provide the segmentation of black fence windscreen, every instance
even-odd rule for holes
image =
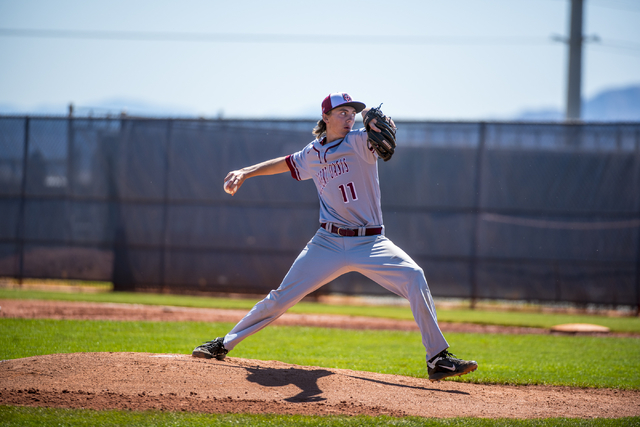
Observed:
[[[266,293],[278,284],[302,248],[318,228],[318,200],[312,181],[297,182],[287,174],[248,180],[233,198],[221,189],[227,171],[295,152],[311,140],[314,121],[224,120],[190,120],[0,117],[0,276],[20,278],[52,278],[111,281],[117,290],[155,290],[169,292],[225,292]],[[398,122],[398,150],[391,161],[379,163],[386,234],[423,266],[434,297],[496,299],[640,306],[640,124],[547,124]],[[321,291],[329,293],[384,295],[387,291],[354,272],[329,283]]]

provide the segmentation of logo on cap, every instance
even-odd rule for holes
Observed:
[[[356,109],[356,113],[360,113],[366,107],[364,103],[354,101],[347,93],[343,92],[336,92],[329,95],[324,99],[321,105],[323,114],[327,113],[333,109],[341,105],[346,104],[355,108]]]

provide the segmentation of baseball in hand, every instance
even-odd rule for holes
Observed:
[[[226,181],[225,180],[224,187],[224,191],[229,194],[233,195],[233,193],[231,189],[232,181],[230,180]]]

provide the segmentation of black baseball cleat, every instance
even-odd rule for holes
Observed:
[[[192,356],[201,358],[205,358],[209,359],[214,357],[218,360],[224,360],[228,352],[223,343],[223,338],[219,337],[212,341],[209,341],[195,348],[192,353]]]
[[[432,381],[438,381],[448,377],[464,375],[476,370],[478,365],[476,361],[468,361],[455,358],[455,356],[446,350],[444,350],[427,362],[429,378]]]

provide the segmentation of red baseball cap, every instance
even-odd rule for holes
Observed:
[[[355,108],[357,114],[366,108],[365,104],[361,102],[353,101],[351,97],[347,93],[343,92],[339,92],[337,93],[333,93],[329,95],[323,100],[322,105],[322,113],[324,114],[339,106],[346,105]]]

